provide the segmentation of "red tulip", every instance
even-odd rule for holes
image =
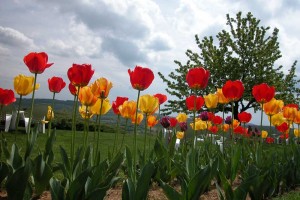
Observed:
[[[77,96],[77,88],[71,83],[69,83],[69,90],[71,94],[75,96],[76,94]]]
[[[94,73],[94,70],[93,70],[91,65],[89,64],[83,64],[81,65],[77,64],[73,64],[72,67],[69,68],[67,73],[68,77],[72,84],[76,87],[80,86],[81,87],[88,85],[88,84],[92,77]]]
[[[120,115],[119,105],[120,107],[124,102],[128,100],[128,98],[126,97],[117,97],[115,101],[113,101],[112,105],[113,111],[116,115]]]
[[[50,67],[54,63],[47,63],[48,61],[48,55],[44,52],[38,52],[40,53],[34,52],[32,52],[25,56],[23,60],[25,64],[26,64],[29,69],[31,73],[38,74],[39,74],[43,73],[45,69]]]
[[[266,103],[272,100],[272,99],[275,95],[275,88],[273,86],[271,87],[265,83],[261,83],[263,84],[255,85],[252,89],[252,94],[257,102],[260,103]]]
[[[175,117],[170,117],[169,119],[170,123],[170,127],[173,128],[176,126],[178,121],[177,120]]]
[[[206,70],[202,67],[197,67],[189,70],[186,76],[186,80],[188,84],[188,86],[192,89],[202,89],[206,87],[207,86],[210,75],[210,74],[209,70]]]
[[[62,78],[60,77],[54,77],[56,76],[53,77],[48,79],[48,83],[49,89],[51,92],[59,93],[66,85],[66,84]]]
[[[239,100],[242,96],[244,91],[244,88],[243,83],[239,80],[234,81],[228,80],[222,88],[223,95],[228,99],[231,101],[235,101]]]
[[[245,123],[251,122],[249,121],[253,118],[252,117],[251,113],[246,112],[242,112],[238,114],[238,118],[240,122]]]
[[[223,118],[219,116],[215,116],[212,121],[215,125],[219,125],[222,124],[223,120]]]
[[[282,125],[276,126],[276,129],[282,133],[286,133],[289,129],[289,127],[288,123],[284,122],[285,123],[280,124]]]
[[[6,106],[16,101],[13,90],[4,89],[0,88],[0,106],[3,107],[1,106]]]
[[[138,90],[142,91],[148,88],[151,84],[154,78],[154,75],[151,69],[147,68],[139,67],[141,66],[136,66],[132,72],[129,68],[128,71],[130,77],[130,81],[133,88]]]
[[[159,102],[160,105],[164,103],[166,100],[167,102],[167,96],[163,94],[157,93],[159,94],[152,95],[157,98],[158,98]]]
[[[235,128],[234,129],[234,133],[243,135],[246,134],[247,134],[248,130],[247,129],[242,127],[243,126],[239,126]]]
[[[274,143],[274,138],[270,137],[267,137],[265,141],[267,141],[265,142],[269,144]]]
[[[204,98],[201,96],[198,97],[194,95],[192,95],[186,98],[186,105],[188,109],[188,110],[192,111],[196,111],[201,109],[201,108],[204,104]]]
[[[216,126],[210,126],[208,129],[209,131],[215,134],[218,132],[218,127]]]

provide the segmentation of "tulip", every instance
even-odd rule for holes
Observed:
[[[125,101],[128,101],[128,97],[120,97],[118,96],[115,101],[113,101],[112,105],[113,111],[116,115],[120,115],[120,111],[119,108]]]
[[[69,83],[69,90],[72,95],[75,96],[77,95],[77,88],[71,83]]]
[[[282,133],[287,133],[289,129],[289,127],[288,123],[284,122],[280,125],[275,127],[277,128],[276,129]]]
[[[272,118],[268,118],[271,120],[271,124],[274,126],[278,126],[285,122],[287,122],[286,117],[285,119],[282,112],[281,112],[279,113],[278,113],[272,116]]]
[[[224,132],[227,132],[229,129],[229,124],[223,124],[223,128],[222,126]]]
[[[274,143],[274,138],[270,137],[267,137],[266,139],[266,143],[270,144]]]
[[[218,88],[216,93],[218,97],[218,103],[222,104],[226,104],[230,102],[229,99],[226,98],[223,93],[222,88]]]
[[[208,109],[213,109],[217,107],[218,103],[218,95],[216,94],[211,94],[211,93],[207,95],[205,97],[204,95],[205,104]]]
[[[158,122],[157,118],[155,117],[157,116],[151,115],[147,117],[147,126],[151,128],[155,126]]]
[[[180,130],[184,132],[185,131],[186,131],[188,127],[187,128],[187,123],[185,122],[179,122]]]
[[[201,112],[199,116],[199,118],[203,121],[208,121],[209,120],[209,116],[207,111],[203,111],[205,112]]]
[[[138,107],[142,112],[146,114],[146,116],[150,114],[152,114],[158,109],[159,103],[159,102],[157,98],[151,95],[144,95],[139,98]]]
[[[47,121],[52,121],[50,120],[54,119],[54,113],[51,106],[48,106],[47,114],[46,117]]]
[[[232,123],[232,117],[231,116],[227,116],[224,122],[229,125]]]
[[[171,129],[172,128],[176,127],[177,123],[178,122],[176,118],[172,117],[169,118],[170,124]]]
[[[179,139],[183,139],[184,137],[184,132],[182,131],[177,131],[176,134],[176,138]]]
[[[34,77],[32,76],[27,76],[20,74],[14,78],[14,89],[16,93],[20,95],[25,96],[33,92],[34,84],[33,86],[34,81]],[[35,89],[36,90],[41,86],[38,84],[36,84]]]
[[[92,89],[93,94],[99,98],[103,99],[107,98],[110,91],[110,90],[113,86],[112,82],[108,80],[107,79],[102,77],[102,78],[97,79],[91,86],[91,91]]]
[[[165,128],[169,128],[170,126],[170,117],[166,116],[165,116],[163,117],[162,117],[160,121],[161,125]]]
[[[91,65],[89,64],[73,64],[72,67],[69,68],[67,72],[68,77],[71,83],[76,87],[80,87],[87,86],[92,77],[94,73],[94,70],[93,70]]]
[[[82,118],[85,119],[90,119],[93,115],[93,113],[91,111],[91,107],[83,105],[79,107],[79,112]]]
[[[66,86],[66,84],[61,77],[54,77],[56,76],[53,77],[48,79],[48,83],[49,89],[51,92],[58,93]]]
[[[1,107],[6,106],[16,101],[14,94],[15,93],[11,90],[5,89],[0,88],[0,108],[3,108]]]
[[[39,74],[43,73],[45,69],[50,67],[54,63],[47,63],[48,61],[48,55],[44,52],[38,52],[40,53],[34,52],[32,52],[25,56],[23,60],[26,65],[29,69],[31,73],[38,74]]]
[[[242,112],[238,114],[238,119],[239,119],[241,123],[246,123],[250,122],[250,121],[252,117],[251,113],[246,112]]]
[[[263,104],[268,102],[272,100],[273,97],[274,99],[275,93],[275,88],[273,86],[271,87],[267,84],[265,83],[261,83],[263,84],[255,85],[252,89],[252,94],[257,102]]]
[[[151,84],[154,78],[154,75],[151,69],[147,68],[139,67],[141,66],[136,66],[132,72],[130,69],[128,69],[128,73],[130,77],[130,81],[133,88],[137,90],[142,91],[148,88]]]
[[[194,127],[194,123],[190,123],[190,127],[191,126],[193,130],[204,130],[208,128],[208,123],[204,121],[200,120],[202,119],[196,118],[195,122],[195,126]]]
[[[284,105],[284,102],[281,100],[277,100],[274,98],[272,98],[269,102],[265,103],[264,104],[263,108],[266,115],[271,116],[280,112],[282,109]]]
[[[296,116],[297,111],[298,107],[297,105],[293,104],[289,104],[283,107],[283,116],[290,122],[292,122]]]
[[[192,95],[186,98],[186,105],[188,110],[193,111],[197,111],[201,109],[201,108],[204,104],[204,98],[200,96],[198,97],[194,95]]]
[[[244,135],[249,131],[247,129],[241,126],[238,126],[234,128],[234,133],[242,135]]]
[[[144,117],[145,116],[141,113],[138,113],[137,116],[137,120],[135,117],[136,115],[133,115],[132,119],[131,117],[132,124],[140,124],[142,121]]]
[[[294,123],[299,125],[300,123],[300,112],[298,109],[297,112],[295,114],[294,120],[293,121]]]
[[[188,117],[185,113],[179,113],[176,118],[179,123],[186,122]]]
[[[159,102],[159,106],[160,105],[167,101],[167,96],[163,94],[157,93],[159,94],[152,95],[157,98],[158,98]]]
[[[297,139],[298,138],[300,137],[300,133],[299,129],[294,129],[294,135]]]
[[[223,120],[223,118],[219,116],[215,116],[212,121],[214,123],[212,124],[218,125],[222,124]]]
[[[91,106],[90,109],[92,113],[92,114],[99,115],[103,115],[105,114],[111,109],[112,105],[110,103],[109,99],[107,98],[103,100],[101,99],[97,99],[96,103]],[[102,102],[102,107],[101,105]]]
[[[206,70],[202,67],[196,67],[191,69],[187,72],[186,79],[188,86],[192,89],[203,89],[207,87],[208,82],[210,75],[210,74],[209,70]]]
[[[208,128],[209,131],[215,134],[218,132],[218,127],[216,126],[212,126]]]
[[[78,98],[81,103],[82,104],[86,106],[91,106],[95,104],[98,98],[93,94],[91,88],[87,86],[85,86],[81,88],[79,92]]]
[[[223,95],[230,101],[235,101],[239,100],[242,96],[244,91],[244,87],[242,82],[239,80],[234,81],[229,80],[228,79],[222,88]]]
[[[233,129],[237,128],[240,124],[240,122],[238,120],[234,119],[233,122]]]
[[[124,118],[131,119],[136,112],[137,105],[135,101],[125,101],[120,107],[119,105],[119,110],[122,117]]]
[[[266,139],[268,135],[268,132],[264,130],[262,130],[261,133],[261,137],[264,139]]]

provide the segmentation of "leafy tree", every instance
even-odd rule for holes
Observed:
[[[241,12],[236,14],[236,18],[231,18],[227,13],[227,24],[229,27],[229,31],[223,30],[216,35],[216,41],[212,36],[204,37],[201,41],[198,35],[194,36],[201,53],[196,53],[190,50],[185,51],[189,59],[185,65],[176,60],[175,63],[179,66],[174,72],[170,72],[167,78],[160,72],[158,74],[167,85],[166,91],[177,99],[173,100],[169,100],[162,112],[167,115],[173,112],[179,112],[186,111],[185,98],[191,94],[186,82],[186,74],[189,69],[198,66],[203,66],[211,72],[211,75],[208,86],[205,90],[199,91],[198,95],[204,95],[215,92],[217,88],[221,88],[227,80],[240,80],[244,83],[245,90],[243,98],[234,103],[234,113],[236,118],[238,112],[245,111],[250,108],[258,109],[259,107],[252,95],[252,86],[262,83],[266,83],[276,88],[276,98],[284,100],[285,103],[298,103],[300,99],[294,94],[298,94],[300,90],[296,87],[300,80],[296,78],[295,72],[296,68],[296,60],[285,75],[282,70],[283,66],[275,67],[275,61],[282,56],[279,48],[278,35],[279,30],[275,27],[270,35],[270,27],[264,27],[259,25],[260,21],[254,17],[250,12],[243,18]],[[231,105],[226,105],[225,111],[231,111]],[[222,109],[220,106],[217,111]]]

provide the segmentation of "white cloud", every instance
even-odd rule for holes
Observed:
[[[19,31],[9,27],[6,27],[0,26],[0,43],[11,46],[15,47],[16,46],[22,46],[20,47],[28,46],[31,48],[33,48],[35,46],[32,39],[29,38]]]

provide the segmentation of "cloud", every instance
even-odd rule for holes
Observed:
[[[150,38],[150,39],[147,45],[147,49],[148,48],[155,51],[166,51],[171,49],[174,45],[173,45],[171,40],[167,35],[163,34],[157,34]]]
[[[0,26],[0,43],[7,46],[18,47],[24,47],[28,46],[32,48],[33,47],[35,46],[33,40],[29,38],[22,33],[12,28]]]

